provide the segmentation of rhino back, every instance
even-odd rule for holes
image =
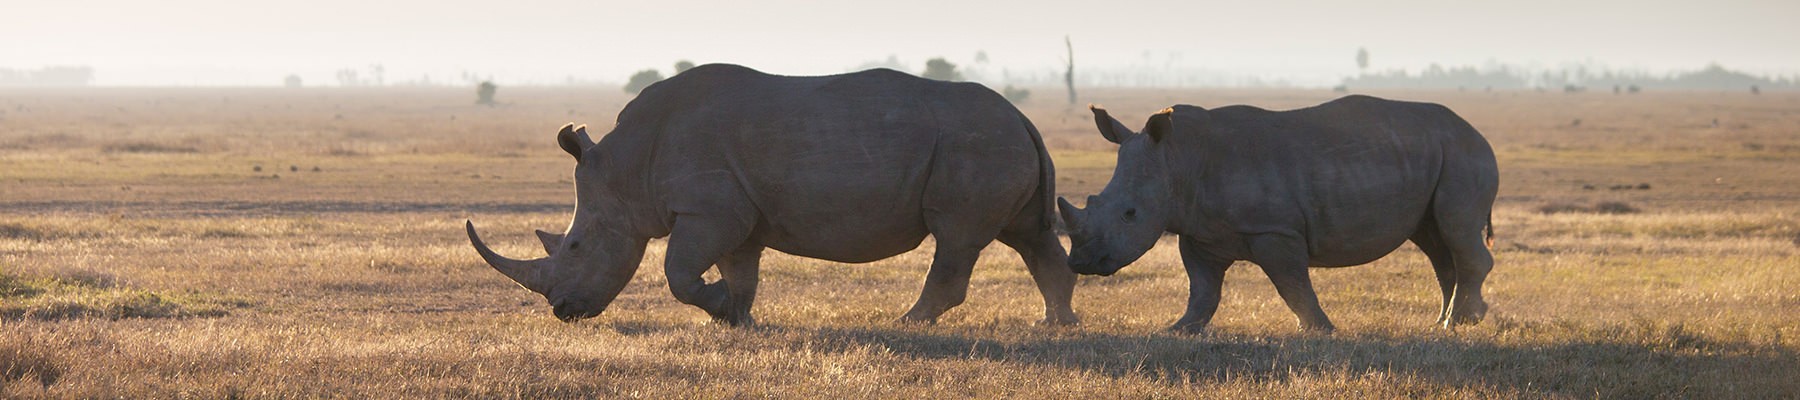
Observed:
[[[1194,196],[1187,207],[1200,211],[1189,216],[1212,228],[1206,234],[1223,243],[1222,252],[1241,252],[1225,238],[1264,233],[1288,233],[1304,237],[1316,266],[1340,266],[1366,263],[1394,250],[1414,232],[1425,217],[1449,159],[1486,159],[1491,166],[1493,156],[1481,136],[1446,108],[1432,104],[1391,101],[1362,96],[1351,96],[1310,108],[1279,112],[1236,106],[1207,111],[1193,108],[1177,109],[1177,125],[1193,128],[1179,130],[1178,150],[1170,162],[1188,166],[1175,169],[1200,172],[1177,175]]]
[[[757,214],[757,235],[766,245],[784,252],[840,261],[873,261],[915,248],[928,232],[924,214],[935,198],[986,191],[1015,192],[1022,199],[1035,192],[1041,153],[1018,111],[998,95],[978,85],[932,81],[885,69],[822,77],[781,77],[733,66],[701,66],[651,87],[661,109],[620,118],[639,117],[654,126],[642,130],[656,136],[650,178],[661,202],[676,204],[695,196],[719,197],[720,193],[697,193],[694,182],[727,178],[739,193],[727,193],[750,202]]]

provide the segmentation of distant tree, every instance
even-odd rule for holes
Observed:
[[[989,62],[989,58],[987,53],[983,50],[979,50],[975,55],[974,62],[978,64],[985,64]]]
[[[1359,48],[1356,55],[1356,62],[1359,70],[1366,71],[1369,64],[1369,54],[1366,48]]]
[[[947,61],[943,57],[929,59],[926,64],[926,68],[924,72],[921,76],[925,78],[946,81],[958,81],[962,80],[962,76],[960,72],[956,71],[956,65]]]
[[[494,100],[494,96],[497,90],[497,86],[490,81],[482,81],[477,87],[477,91],[478,99],[477,104],[491,106],[495,104]]]
[[[1075,105],[1077,102],[1077,94],[1074,86],[1073,71],[1074,66],[1072,44],[1070,37],[1065,35],[1065,44],[1068,50],[1067,63],[1067,68],[1065,72],[1064,78],[1068,93],[1068,100],[1070,105]]]
[[[653,84],[664,79],[660,72],[654,69],[647,69],[638,72],[632,75],[624,87],[624,89],[627,93],[636,94]]]
[[[675,70],[675,74],[680,74],[696,66],[693,62],[686,60],[681,60],[676,62],[674,66]]]
[[[284,78],[284,86],[288,88],[298,88],[302,87],[302,80],[299,76],[294,74],[290,74]]]
[[[341,69],[336,72],[336,77],[340,85],[345,87],[360,86],[361,82],[357,71],[352,69]]]
[[[1002,93],[1004,97],[1014,104],[1021,104],[1027,101],[1030,94],[1029,90],[1021,88],[1016,88],[1012,85],[1008,85],[1003,88]]]

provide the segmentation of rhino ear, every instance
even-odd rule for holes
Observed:
[[[1090,104],[1089,107],[1093,113],[1096,126],[1102,135],[1108,140],[1116,144],[1122,144],[1123,140],[1134,134],[1116,119],[1110,116],[1108,112],[1102,107],[1096,104]]]
[[[1149,119],[1144,130],[1145,134],[1149,135],[1154,143],[1159,143],[1173,131],[1173,125],[1172,116],[1173,108],[1167,108],[1152,115]]]
[[[547,254],[554,254],[554,249],[558,247],[564,236],[563,234],[556,234],[540,230],[535,230],[536,235],[542,244]]]
[[[1065,198],[1058,196],[1057,203],[1060,214],[1064,221],[1067,230],[1071,232],[1077,231],[1079,226],[1078,215],[1080,210],[1070,203]]]
[[[574,157],[579,162],[584,152],[595,144],[587,134],[584,125],[577,128],[574,123],[569,123],[562,128],[558,133],[557,140],[560,147]]]

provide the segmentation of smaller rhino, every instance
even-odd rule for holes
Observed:
[[[1488,308],[1480,289],[1494,262],[1488,248],[1492,238],[1491,211],[1497,194],[1498,170],[1492,147],[1472,126],[1445,107],[1434,104],[1392,101],[1364,96],[1350,96],[1310,108],[1277,112],[1246,106],[1232,106],[1211,110],[1181,104],[1151,116],[1142,133],[1133,133],[1099,107],[1091,106],[1100,134],[1120,146],[1112,180],[1080,210],[1060,197],[1058,205],[1070,231],[1072,246],[1069,263],[1076,273],[1110,275],[1144,255],[1165,232],[1179,235],[1180,254],[1191,283],[1186,313],[1170,329],[1185,332],[1202,331],[1216,312],[1225,271],[1238,259],[1258,263],[1306,331],[1332,331],[1334,327],[1319,305],[1307,268],[1361,265],[1385,256],[1410,239],[1430,258],[1444,297],[1437,322],[1444,326],[1479,323]]]

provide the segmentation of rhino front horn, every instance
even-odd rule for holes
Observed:
[[[494,268],[523,287],[541,294],[546,294],[548,287],[541,274],[544,258],[529,260],[519,260],[507,258],[494,252],[479,238],[471,221],[465,221],[465,227],[472,244],[483,259]]]

